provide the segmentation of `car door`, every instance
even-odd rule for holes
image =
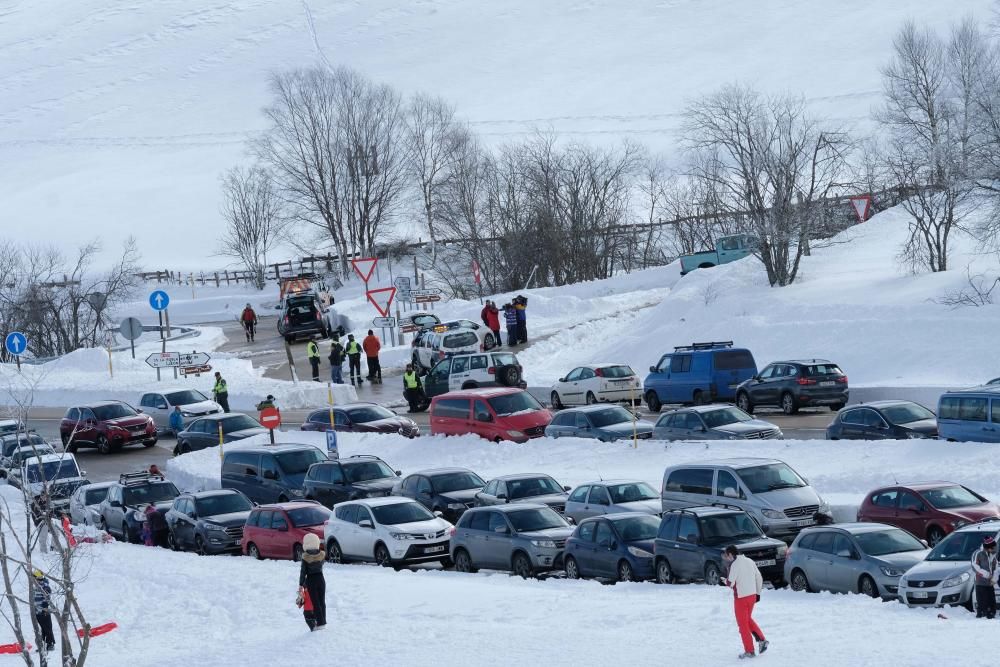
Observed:
[[[496,491],[494,500],[491,504],[497,505],[500,504],[505,504],[509,502],[509,490],[506,481],[497,480]]]
[[[590,522],[582,523],[577,531],[575,540],[571,543],[567,542],[567,556],[572,556],[576,561],[581,574],[588,577],[594,576],[595,569],[594,565],[595,553],[594,538],[596,530],[597,522]]]
[[[657,365],[650,367],[650,375],[645,379],[643,389],[644,393],[648,394],[649,390],[653,390],[661,403],[668,403],[667,390],[667,385],[669,384],[672,355],[668,354],[662,356]]]
[[[773,404],[777,400],[772,387],[769,389],[768,383],[772,380],[775,369],[775,364],[769,364],[752,379],[747,383],[747,390],[752,404],[757,405]]]
[[[513,533],[504,513],[497,511],[490,511],[487,530],[484,535],[484,545],[482,562],[484,567],[495,569],[507,569],[511,568],[512,542]]]
[[[679,519],[676,547],[671,553],[670,559],[675,575],[683,579],[694,580],[704,577],[701,566],[700,545],[700,530],[695,516],[688,513],[682,513]]]
[[[579,523],[590,514],[584,511],[587,504],[587,499],[590,488],[590,485],[582,485],[575,488],[568,498],[565,509],[565,514],[576,522]]]
[[[872,494],[870,501],[865,506],[863,515],[858,517],[860,521],[866,521],[896,525],[897,513],[897,507],[899,491],[894,489],[886,489]]]
[[[338,432],[349,432],[354,430],[354,425],[345,411],[341,410],[334,410],[334,429]]]
[[[834,534],[833,551],[831,558],[832,563],[829,567],[828,578],[829,591],[843,593],[856,592],[858,588],[858,583],[863,570],[861,566],[862,561],[857,557],[860,551],[847,535],[840,533]]]
[[[895,525],[906,530],[919,538],[925,537],[927,532],[927,525],[931,516],[926,505],[919,496],[909,490],[901,490],[898,498]]]
[[[271,530],[272,510],[268,509],[264,509],[259,512],[257,520],[257,529],[255,532],[255,543],[261,555],[265,557],[274,557],[274,531]]]
[[[433,496],[433,487],[429,479],[422,475],[418,475],[416,488],[415,499],[429,510],[433,508],[434,501]]]
[[[95,414],[90,408],[81,408],[80,413],[80,422],[78,422],[78,427],[76,436],[73,440],[87,443],[94,443],[99,435],[98,422]]]
[[[479,385],[487,386],[497,384],[496,380],[496,376],[488,372],[490,361],[489,355],[483,354],[469,356],[469,377]]]
[[[869,408],[860,409],[864,423],[863,429],[865,439],[875,440],[878,439],[887,439],[893,437],[887,423],[877,411]]]
[[[496,489],[498,482],[497,480],[490,480],[482,490],[476,493],[475,497],[477,506],[487,506],[495,504]]]
[[[610,497],[605,486],[595,485],[591,487],[587,502],[582,511],[586,517],[593,516],[597,516],[607,514],[607,510],[611,503]]]
[[[655,424],[654,433],[654,438],[665,440],[672,440],[676,437],[674,428],[675,416],[672,412],[661,416]]]
[[[286,559],[292,557],[292,541],[289,534],[290,524],[284,512],[276,509],[273,512],[270,526],[272,541],[271,545],[272,557]]]
[[[599,520],[596,525],[593,556],[593,568],[594,576],[603,577],[611,577],[617,575],[617,563],[618,557],[616,552],[617,546],[615,534],[610,524],[604,520]]]
[[[451,358],[452,363],[449,381],[449,387],[452,389],[460,389],[472,387],[471,383],[470,366],[470,357],[466,356],[455,356]]]
[[[840,437],[843,439],[863,439],[865,436],[865,421],[864,414],[868,409],[855,408],[847,410],[839,415],[840,424]]]
[[[375,537],[374,520],[369,508],[362,505],[357,505],[357,525],[355,529],[355,539],[352,540],[353,555],[368,560],[372,560],[374,556]],[[370,522],[371,527],[360,525],[364,521]]]
[[[357,520],[357,510],[358,506],[354,504],[346,504],[336,508],[334,512],[335,518],[332,524],[335,528],[331,533],[339,544],[341,549],[344,554],[354,554],[357,550],[358,531]]]
[[[424,390],[427,396],[431,397],[446,393],[453,390],[457,390],[459,387],[452,384],[450,376],[450,372],[452,364],[452,358],[448,357],[435,364],[424,379],[423,384]]]
[[[195,544],[197,517],[196,519],[196,505],[193,498],[187,497],[181,505],[181,510],[179,518],[179,523],[182,528],[182,534],[183,544],[193,548]]]
[[[833,558],[836,534],[832,531],[821,531],[815,538],[805,558],[805,572],[810,585],[813,590],[830,590],[830,569],[833,565]]]
[[[718,470],[716,474],[715,492],[713,500],[713,504],[730,504],[742,506],[746,499],[746,495],[739,482],[733,474],[727,470]]]
[[[592,394],[596,398],[598,397],[600,388],[598,379],[594,370],[590,368],[581,368],[579,379],[577,382],[577,391],[576,395],[580,404],[586,404],[588,394]]]
[[[666,387],[667,403],[689,403],[693,400],[694,384],[691,375],[692,354],[673,354],[671,361],[668,382]]]
[[[576,412],[575,415],[572,435],[583,438],[591,438],[595,437],[592,428],[591,422],[585,413],[581,412]]]
[[[308,497],[315,500],[328,507],[332,507],[332,502],[330,490],[331,469],[335,466],[324,464],[312,466],[308,472],[303,486],[306,491]]]
[[[685,438],[697,440],[711,439],[712,434],[708,431],[707,427],[699,414],[692,411],[683,414]]]
[[[124,519],[125,513],[123,487],[116,485],[108,496],[113,498],[109,508],[107,520],[107,526],[115,531],[120,535],[124,535]]]
[[[157,393],[153,394],[149,394],[151,401],[150,405],[144,407],[144,411],[152,417],[158,430],[165,431],[169,429],[169,416],[172,409],[165,397],[160,394]]]

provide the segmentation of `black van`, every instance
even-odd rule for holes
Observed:
[[[225,452],[222,466],[221,485],[223,489],[234,489],[241,492],[253,501],[260,504],[282,502],[301,499],[304,495],[303,484],[306,473],[312,464],[327,460],[325,453],[312,445],[292,444],[269,445],[229,450]]]

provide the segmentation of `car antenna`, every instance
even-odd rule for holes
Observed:
[[[899,483],[896,475],[893,471],[894,484],[898,485]]]

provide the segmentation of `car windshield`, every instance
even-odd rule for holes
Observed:
[[[996,532],[987,532],[972,531],[968,532],[955,532],[945,538],[934,547],[925,560],[930,561],[970,561],[972,553],[981,546],[985,537],[990,536],[995,536]]]
[[[701,526],[704,544],[712,546],[724,544],[738,540],[743,540],[761,537],[762,535],[759,527],[750,516],[743,512],[713,516],[709,516],[702,519]]]
[[[365,423],[377,420],[386,419],[396,417],[395,413],[381,406],[375,405],[349,409],[347,413],[352,422],[361,423]]]
[[[321,507],[305,507],[288,510],[286,511],[293,525],[300,528],[321,525],[329,519],[330,513]]]
[[[605,378],[624,378],[631,377],[635,375],[634,371],[629,366],[623,365],[614,365],[616,366],[601,367],[601,376]]]
[[[508,512],[507,516],[515,531],[520,532],[531,532],[548,529],[565,527],[569,525],[563,518],[550,508],[542,508],[538,509],[528,509]]]
[[[284,452],[274,455],[282,471],[287,474],[296,475],[306,473],[310,465],[322,461],[327,460],[326,456],[313,446],[303,450]]]
[[[634,417],[629,411],[619,406],[614,406],[594,411],[589,413],[589,418],[594,427],[599,428],[632,421]]]
[[[42,463],[40,467],[37,463],[27,466],[27,478],[29,483],[39,483],[45,481],[52,481],[57,479],[79,477],[80,473],[75,460],[71,459],[54,460]]]
[[[783,463],[775,463],[741,469],[737,473],[751,493],[757,494],[787,488],[798,488],[807,486],[804,480],[795,473],[790,467]]]
[[[613,521],[623,541],[629,542],[654,539],[658,532],[660,524],[660,519],[650,515],[638,514],[635,516]]]
[[[161,482],[124,488],[123,501],[126,506],[136,506],[142,504],[161,502],[175,499],[179,492],[172,482]]]
[[[538,477],[512,480],[507,481],[508,499],[517,499],[550,494],[560,494],[565,491],[560,487],[556,481],[549,477]]]
[[[882,412],[889,422],[895,424],[904,424],[924,420],[932,420],[937,418],[933,412],[922,406],[914,403],[907,403],[909,404],[898,405],[882,408]]]
[[[31,445],[19,447],[11,453],[12,457],[22,460],[36,456],[40,456],[57,453],[46,443],[42,443]]]
[[[628,483],[609,485],[606,488],[610,496],[612,503],[616,504],[648,500],[658,499],[659,495],[651,486],[644,482]]]
[[[395,477],[395,473],[384,462],[378,461],[363,461],[365,462],[348,463],[342,464],[347,480],[352,483],[369,481],[391,477]]]
[[[510,353],[493,353],[492,357],[495,365],[518,365],[518,362],[514,354]]]
[[[431,520],[436,517],[422,505],[416,502],[402,502],[375,506],[371,508],[377,522],[382,525],[396,525]]]
[[[981,505],[987,500],[960,486],[949,486],[940,488],[921,491],[921,495],[934,507],[938,509],[949,509]]]
[[[232,433],[249,429],[258,429],[263,428],[259,422],[252,418],[246,415],[234,415],[222,420],[222,428],[224,433]]]
[[[26,436],[14,437],[4,440],[3,447],[3,456],[11,456],[15,450],[22,448],[30,449],[35,446],[44,447],[48,446],[46,442],[38,435],[31,434]]]
[[[209,400],[205,395],[198,391],[194,390],[183,390],[165,394],[166,399],[170,405],[187,405]]]
[[[741,409],[734,407],[728,407],[720,409],[702,412],[701,416],[708,428],[714,428],[740,422],[750,421],[754,418]]]
[[[535,398],[525,391],[521,391],[513,393],[507,394],[490,398],[488,402],[498,416],[507,416],[521,412],[527,412],[541,410],[542,407]]]
[[[415,324],[419,326],[427,326],[437,324],[439,320],[436,316],[432,315],[414,315],[409,319]]]
[[[448,348],[456,348],[473,346],[478,345],[479,340],[476,334],[472,332],[459,332],[461,333],[451,334],[444,337],[443,347]]]
[[[236,493],[223,494],[204,497],[196,499],[196,509],[199,516],[203,517],[220,515],[237,512],[250,511],[253,505],[242,494]]]
[[[100,487],[102,488],[88,489],[85,493],[85,498],[84,503],[87,505],[95,505],[99,504],[107,497],[108,491],[108,487]]]
[[[432,478],[433,486],[437,493],[446,493],[462,490],[483,488],[485,483],[477,474],[470,472],[457,472],[439,475]]]
[[[104,421],[133,416],[137,414],[130,406],[122,403],[114,403],[103,405],[92,408],[94,415],[98,421]]]
[[[926,548],[922,543],[909,533],[898,528],[859,533],[854,536],[862,551],[870,556],[879,556],[903,552],[924,550]]]

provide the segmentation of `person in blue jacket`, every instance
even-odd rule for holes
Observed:
[[[518,323],[517,314],[512,303],[506,303],[503,307],[508,340],[508,346],[512,347],[518,344]]]
[[[174,406],[174,410],[170,413],[169,420],[169,428],[175,435],[184,429],[184,421],[180,406]]]

